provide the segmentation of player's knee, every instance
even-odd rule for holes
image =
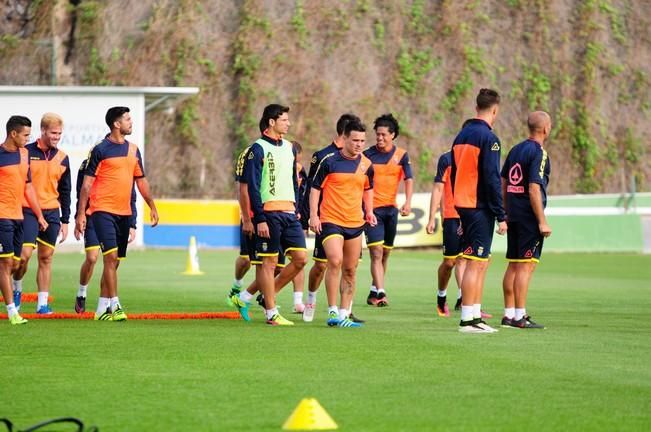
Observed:
[[[293,256],[292,257],[292,262],[299,270],[304,268],[307,263],[307,257],[305,253],[301,254],[297,254]]]
[[[354,281],[356,277],[356,267],[344,267],[342,270],[342,277],[349,281]]]
[[[334,256],[328,258],[327,267],[330,268],[340,269],[342,267],[343,257],[341,256]]]
[[[382,246],[375,246],[370,248],[369,252],[372,260],[382,260],[384,255],[383,249]]]
[[[455,259],[451,259],[445,258],[444,259],[441,264],[441,267],[448,271],[453,269],[454,268],[456,264],[456,260]]]

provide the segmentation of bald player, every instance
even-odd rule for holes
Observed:
[[[503,280],[504,312],[502,327],[511,327],[527,329],[543,329],[544,325],[536,324],[526,312],[526,300],[530,281],[541,255],[544,238],[549,237],[553,231],[547,222],[544,211],[546,204],[546,193],[550,172],[550,162],[543,144],[551,133],[552,123],[548,113],[541,111],[537,111],[530,114],[528,118],[529,138],[513,147],[510,151],[501,172],[503,193],[509,226],[507,234],[507,249],[506,256],[508,264]]]

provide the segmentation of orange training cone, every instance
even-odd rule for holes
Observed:
[[[313,430],[336,430],[338,427],[336,423],[319,403],[315,398],[304,398],[298,405],[282,426],[282,430],[302,430],[306,431]]]
[[[203,275],[204,273],[200,271],[198,252],[196,240],[195,236],[191,236],[188,250],[188,254],[186,266],[186,270],[181,274],[188,275]]]

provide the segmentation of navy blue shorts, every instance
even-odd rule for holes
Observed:
[[[244,233],[242,229],[243,225],[244,224],[240,223],[240,250],[239,255],[243,257],[248,257],[250,258],[252,254],[255,254],[255,243],[254,236],[249,236]]]
[[[53,249],[56,247],[57,239],[59,235],[61,226],[59,209],[42,210],[43,216],[48,224],[48,228],[44,231],[39,231],[39,226],[35,213],[29,208],[23,208],[23,229],[24,233],[23,240],[23,245],[36,248],[37,242]]]
[[[106,212],[99,211],[94,213],[90,216],[103,254],[106,255],[116,250],[119,258],[125,258],[126,254],[129,236],[131,216],[127,216],[117,215]]]
[[[350,240],[359,237],[364,231],[365,224],[359,227],[353,228],[344,227],[331,223],[322,223],[321,233],[317,236],[317,240],[315,241],[315,245],[318,243],[323,250],[323,245],[329,238],[336,237],[340,237],[346,240]],[[325,255],[325,252],[322,253]],[[316,246],[315,251],[316,253]]]
[[[482,261],[488,260],[490,256],[494,227],[495,229],[495,217],[490,211],[483,209],[457,209],[463,229],[463,256],[470,259],[474,259]]]
[[[398,218],[399,210],[395,207],[391,206],[375,208],[373,211],[377,219],[377,225],[373,226],[367,225],[365,229],[367,247],[369,246],[384,245],[382,246],[389,249],[393,248],[397,230]]]
[[[507,248],[506,257],[509,262],[538,262],[542,252],[544,238],[540,233],[537,220],[526,221],[508,222],[507,240]]]
[[[449,218],[447,219],[443,219],[443,244],[442,246],[444,258],[455,258],[461,255],[463,251],[463,231],[460,220],[459,218]]]
[[[19,260],[21,255],[23,242],[23,220],[4,219],[0,219],[0,258],[7,258],[12,257]]]
[[[262,238],[257,235],[257,223],[255,226],[256,231],[255,250],[257,257],[272,256],[280,256],[292,250],[307,250],[304,232],[297,216],[293,213],[275,211],[273,212],[265,212],[266,219],[270,234],[270,238]]]
[[[100,249],[100,243],[95,230],[92,218],[87,216],[87,220],[86,227],[84,233],[84,247],[86,251],[94,249]]]

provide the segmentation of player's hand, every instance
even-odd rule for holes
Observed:
[[[376,226],[377,224],[377,219],[375,214],[373,213],[375,212],[370,212],[365,215],[365,219],[367,223],[371,226]]]
[[[540,234],[544,237],[548,237],[552,234],[552,230],[550,226],[545,223],[541,224],[539,224],[539,228]]]
[[[136,229],[130,226],[129,233],[128,243],[132,243],[136,238]]]
[[[439,226],[439,222],[438,218],[434,218],[434,219],[429,221],[427,227],[426,225],[426,230],[427,234],[433,234],[438,231]]]
[[[322,227],[319,217],[316,215],[311,215],[309,221],[309,228],[317,235],[321,233]]]
[[[252,237],[254,232],[254,228],[253,224],[251,220],[247,220],[249,221],[243,221],[242,226],[242,230],[245,235],[249,237]]]
[[[408,216],[411,212],[411,204],[406,202],[400,209],[400,215],[403,216]]]
[[[60,229],[59,235],[60,239],[59,243],[63,243],[66,239],[68,235],[68,225],[67,223],[65,224],[62,223]]]
[[[502,235],[506,234],[507,230],[507,223],[504,221],[500,222],[498,222],[498,228],[496,231],[497,234]]]
[[[77,240],[80,240],[83,236],[86,226],[87,222],[85,213],[80,213],[77,217],[75,221],[75,228],[74,235]]]
[[[259,237],[266,238],[270,238],[270,234],[268,224],[265,222],[261,222],[257,224],[257,234]]]
[[[40,231],[44,231],[48,228],[48,224],[46,220],[44,219],[42,215],[36,220],[38,221],[39,229]]]
[[[152,228],[157,226],[159,221],[159,216],[156,207],[152,208],[150,208],[150,220]]]

